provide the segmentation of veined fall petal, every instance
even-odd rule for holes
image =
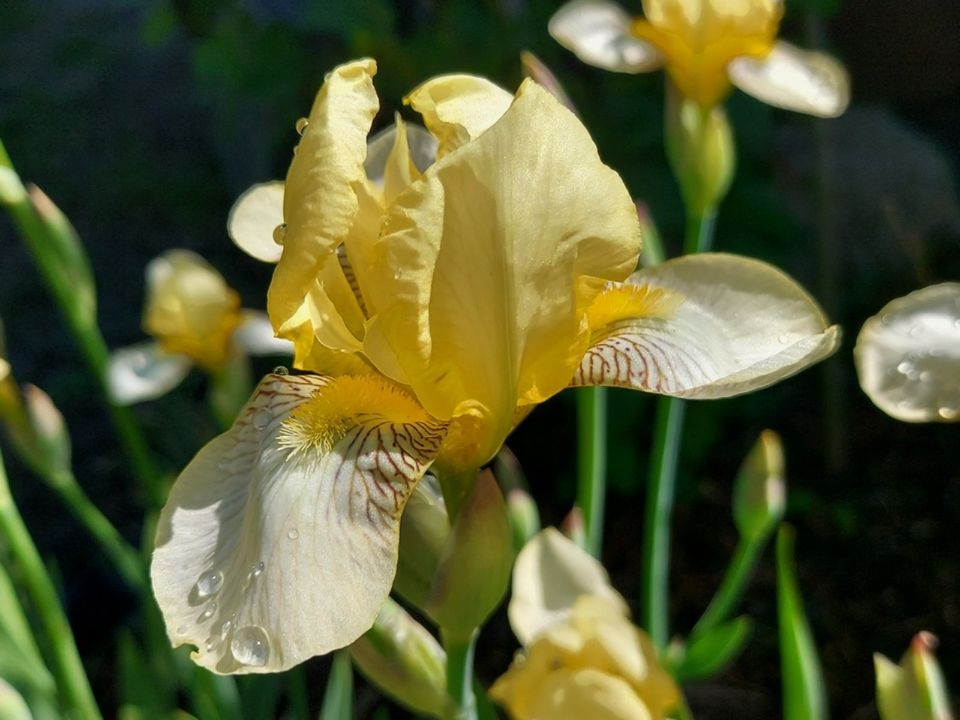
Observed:
[[[151,571],[152,585],[173,645],[195,644],[194,661],[218,673],[275,672],[351,643],[372,624],[391,587],[396,567],[400,516],[407,499],[442,442],[444,427],[427,416],[408,394],[384,381],[365,377],[341,377],[270,375],[262,382],[232,428],[206,445],[178,478],[160,518]]]
[[[516,406],[539,402],[565,387],[587,343],[582,313],[604,281],[623,279],[635,265],[640,246],[639,229],[633,204],[620,178],[599,160],[594,144],[576,118],[536,83],[526,80],[504,116],[474,140],[441,158],[390,209],[375,249],[370,283],[379,312],[366,327],[365,353],[381,369],[401,366],[403,377],[432,416],[469,423],[470,446],[459,449],[463,467],[480,465],[494,454],[512,427]]]
[[[811,297],[789,277],[764,262],[720,253],[686,256],[636,272],[626,284],[609,286],[590,307],[591,343],[575,375],[573,385],[615,385],[686,398],[721,398],[760,389],[794,374],[834,352],[839,342],[839,327],[830,325]]]
[[[861,388],[879,408],[892,417],[907,422],[955,422],[960,420],[960,283],[943,283],[918,290],[890,302],[877,314],[865,322],[858,336],[854,356]]]

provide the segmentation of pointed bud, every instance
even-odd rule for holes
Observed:
[[[533,80],[549,92],[558,101],[573,113],[577,114],[576,107],[553,72],[538,58],[532,53],[528,51],[521,51],[521,65],[524,76]]]
[[[659,264],[665,260],[665,256],[659,232],[647,204],[641,200],[635,200],[641,231],[641,237],[643,242],[640,263],[644,268]]]
[[[450,532],[450,526],[444,499],[435,475],[427,474],[418,484],[408,502],[401,519],[399,558],[394,587],[401,597],[418,608],[424,609],[432,586],[435,573]]]
[[[563,534],[582,549],[586,549],[586,540],[585,525],[581,508],[574,506],[563,520],[560,528]]]
[[[680,186],[688,213],[703,216],[713,210],[725,196],[731,182],[735,166],[735,149],[731,129],[723,106],[703,106],[682,96],[673,89],[669,89],[666,110],[666,147],[669,161]]]
[[[35,446],[41,455],[34,461],[45,470],[41,474],[46,478],[55,481],[59,478],[70,477],[71,471],[71,441],[63,417],[49,396],[41,389],[31,384],[27,384],[22,387],[23,398],[32,431]]]
[[[771,430],[764,430],[743,463],[735,480],[733,502],[734,523],[744,540],[756,542],[764,540],[782,518],[785,510],[786,492],[783,450],[779,436]]]
[[[509,582],[511,567],[514,559],[510,524],[506,504],[492,473],[488,470],[479,474],[456,519],[441,556],[427,601],[427,611],[446,634],[467,637],[482,624],[503,599]]]
[[[398,702],[416,712],[440,718],[450,717],[451,701],[446,692],[446,659],[444,651],[434,637],[395,602],[387,598],[372,628],[349,648],[351,656],[358,669],[373,683]]]
[[[934,654],[937,644],[937,638],[929,632],[920,632],[914,638],[898,666],[879,653],[874,655],[876,675],[878,709],[882,720],[949,720],[953,717],[946,685]]]
[[[536,504],[530,494],[519,488],[514,488],[507,493],[507,504],[512,532],[514,554],[518,553],[523,546],[535,535],[540,531],[540,515]]]

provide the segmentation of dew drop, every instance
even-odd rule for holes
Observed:
[[[179,625],[176,630],[176,634],[180,636],[186,634],[187,628],[185,625]]]
[[[893,319],[892,315],[888,314],[884,314],[881,318],[881,323],[884,325],[888,325],[892,324],[893,320]]]
[[[211,636],[206,639],[205,644],[205,649],[210,652],[216,649],[220,645],[221,639],[211,635]]]
[[[393,278],[395,280],[399,280],[401,276],[401,271],[398,269],[394,271]]]
[[[284,366],[277,366],[273,368],[273,374],[284,376],[287,376],[289,373],[289,369]]]
[[[908,361],[901,361],[897,366],[897,370],[900,374],[909,376],[913,372],[914,368],[913,364]]]
[[[779,335],[778,338],[778,342],[782,345],[787,345],[791,340],[791,336],[787,335],[783,334],[785,335]]]
[[[253,565],[250,570],[250,574],[254,579],[260,576],[263,571],[264,567],[264,563],[262,561]]]
[[[266,632],[258,626],[244,626],[235,632],[230,644],[231,651],[236,660],[243,665],[259,667],[265,665],[269,657],[270,651],[269,639]]]
[[[953,321],[953,323],[955,328],[960,329],[960,318],[958,318]]]
[[[309,125],[309,121],[306,117],[302,117],[297,120],[295,124],[295,128],[297,133],[302,136],[305,131]]]
[[[266,409],[260,409],[254,414],[253,423],[254,427],[261,430],[267,427],[270,423],[273,417],[271,412]]]
[[[223,575],[220,571],[212,570],[202,574],[198,579],[195,585],[194,589],[197,599],[203,600],[214,595],[220,590],[223,580]]]
[[[219,634],[219,641],[221,642],[225,641],[225,640],[233,626],[233,617],[236,617],[231,615],[231,618],[223,622],[220,627]]]
[[[933,378],[932,372],[928,371],[922,371],[919,375],[919,379],[921,383],[926,383],[930,382]]]
[[[218,604],[214,601],[213,601],[208,604],[204,610],[198,618],[198,622],[203,622],[210,619],[216,612],[218,608]]]
[[[287,533],[287,537],[291,540],[295,540],[299,538],[299,531],[295,528],[291,528]]]
[[[283,246],[287,229],[287,225],[283,223],[276,226],[273,232],[273,239],[276,244]]]
[[[949,406],[941,406],[938,410],[938,415],[945,420],[954,420],[960,417],[960,408]]]
[[[922,326],[918,325],[914,325],[909,329],[908,334],[911,338],[918,338],[923,334],[923,330]]]

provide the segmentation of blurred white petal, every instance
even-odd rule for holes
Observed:
[[[546,629],[568,616],[577,598],[583,595],[599,596],[615,603],[626,617],[628,610],[625,601],[611,586],[607,572],[599,562],[554,528],[547,527],[532,538],[519,553],[513,570],[512,593],[508,611],[511,627],[522,645],[527,646]]]
[[[396,421],[389,408],[415,407],[418,417],[426,417],[415,401],[370,379],[275,375],[266,376],[230,430],[207,444],[177,479],[160,517],[151,571],[152,585],[173,645],[195,644],[194,661],[218,674],[280,672],[309,658],[348,645],[370,628],[389,593],[396,568],[400,515],[409,496],[443,439],[443,426],[429,421]]]
[[[892,417],[909,422],[954,422],[960,420],[960,283],[945,283],[925,288],[893,301],[865,322],[858,337],[854,355],[861,387],[877,406]]]
[[[112,353],[108,361],[106,376],[108,389],[111,399],[118,404],[127,405],[160,397],[174,388],[187,376],[193,363],[183,355],[166,353],[157,342],[149,341],[121,349]]]
[[[364,168],[370,181],[382,186],[388,159],[395,146],[397,126],[396,123],[375,134],[368,142]],[[438,144],[437,139],[419,124],[404,121],[410,158],[421,173],[435,161]]]
[[[249,255],[264,262],[277,263],[281,256],[283,247],[274,241],[274,230],[283,223],[283,200],[285,183],[281,181],[272,181],[253,185],[236,200],[229,214],[227,224],[228,234],[237,246]]]
[[[735,58],[728,66],[728,73],[732,83],[740,89],[765,103],[782,108],[821,117],[835,117],[841,115],[849,104],[849,78],[844,66],[832,57],[823,53],[803,50],[783,41],[778,41],[768,56],[762,59],[743,57]]]
[[[663,58],[655,46],[630,34],[632,19],[617,3],[600,0],[574,0],[561,7],[551,18],[548,29],[551,36],[587,64],[609,70],[627,73],[640,73],[656,69],[663,64]]]
[[[276,337],[272,326],[266,313],[260,311],[242,310],[243,322],[234,332],[233,338],[238,347],[250,355],[293,355],[293,346],[290,341]]]

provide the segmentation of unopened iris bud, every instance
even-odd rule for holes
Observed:
[[[937,645],[937,638],[929,632],[920,632],[913,639],[909,648],[898,666],[879,653],[874,655],[876,675],[878,709],[882,720],[948,720],[953,717],[950,706],[948,691],[934,653]]]
[[[440,718],[449,716],[451,700],[446,692],[446,659],[444,651],[433,636],[396,603],[388,598],[381,609],[373,627],[350,646],[350,654],[355,664],[366,677],[399,703],[417,712]]]
[[[786,493],[783,449],[778,434],[770,430],[764,430],[741,466],[734,484],[733,511],[735,525],[743,538],[752,541],[762,541],[773,529],[784,515]]]
[[[445,503],[438,482],[434,476],[428,474],[419,482],[406,507],[401,522],[398,569],[394,582],[394,589],[406,600],[418,608],[424,608],[433,583],[434,576],[450,532],[450,525]]]
[[[532,497],[524,489],[514,488],[507,493],[507,504],[512,532],[514,553],[518,552],[530,539],[540,531],[540,515],[536,504]]]
[[[572,112],[577,113],[576,107],[553,72],[536,56],[528,51],[522,51],[521,56],[521,65],[524,76],[530,78],[546,89],[563,105]]]
[[[33,446],[39,453],[34,462],[43,468],[42,476],[50,479],[69,478],[71,471],[71,444],[69,434],[62,415],[49,396],[41,388],[28,384],[22,387],[22,395],[33,438]]]
[[[565,536],[574,542],[579,548],[586,548],[586,540],[585,527],[582,510],[578,507],[573,507],[563,520],[561,524],[561,530]]]
[[[730,185],[735,167],[735,146],[730,126],[725,111],[721,105],[706,106],[685,98],[675,91],[669,91],[666,112],[666,147],[669,160],[680,187],[688,213],[702,216],[712,211],[724,197]]]
[[[464,503],[456,519],[437,567],[426,608],[431,616],[446,633],[468,635],[481,625],[502,600],[507,588],[514,556],[508,511],[500,490],[491,472],[486,470],[478,475],[472,491]]]

